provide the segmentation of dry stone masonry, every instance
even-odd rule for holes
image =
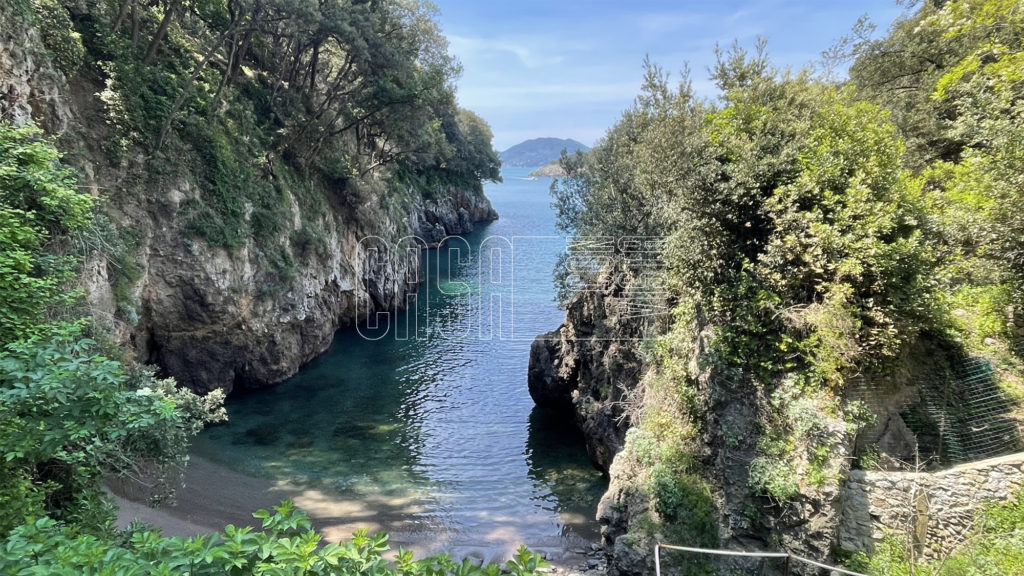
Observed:
[[[1024,485],[1024,452],[1013,455],[976,462],[934,473],[924,473],[858,470],[851,472],[843,490],[842,513],[839,531],[839,544],[841,548],[870,554],[887,534],[902,538],[909,534],[919,557],[931,559],[940,558],[963,542],[973,529],[977,515],[986,503],[1007,501]]]

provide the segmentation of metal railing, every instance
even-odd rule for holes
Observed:
[[[790,565],[793,560],[840,574],[851,576],[867,576],[867,575],[842,568],[831,566],[785,552],[748,552],[686,547],[669,545],[658,543],[655,547],[655,560],[656,576],[661,576],[661,568],[660,555],[661,549],[668,549],[694,553],[724,556],[784,559],[783,574],[790,575]]]

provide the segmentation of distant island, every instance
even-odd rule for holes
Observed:
[[[590,148],[574,139],[544,138],[537,138],[522,142],[499,153],[499,157],[504,166],[533,168],[547,165],[558,160],[563,149],[571,154],[579,150],[586,151]]]
[[[556,160],[529,173],[528,177],[539,177],[562,178],[566,177],[566,173],[558,160]]]

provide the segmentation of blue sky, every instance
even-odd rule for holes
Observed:
[[[849,31],[860,15],[868,14],[882,33],[902,10],[894,0],[814,1],[753,0],[745,1],[570,0],[554,1],[433,0],[440,10],[439,22],[450,43],[450,52],[460,60],[465,71],[459,81],[459,104],[482,115],[493,127],[495,148],[501,151],[523,140],[543,136],[574,138],[590,146],[612,125],[637,94],[642,76],[641,64],[646,54],[667,70],[677,72],[688,62],[695,89],[702,96],[713,97],[716,91],[707,78],[715,44],[730,45],[734,39],[750,48],[759,35],[768,39],[768,50],[775,64],[799,68],[819,59],[820,53]]]

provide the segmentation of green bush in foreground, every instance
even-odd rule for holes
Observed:
[[[389,549],[386,534],[368,535],[366,531],[357,531],[351,541],[320,546],[322,537],[314,531],[306,514],[286,501],[272,511],[260,510],[252,515],[262,521],[262,531],[228,525],[221,534],[184,538],[167,538],[152,530],[129,530],[112,540],[80,533],[47,517],[13,530],[0,552],[0,573],[14,575],[57,574],[126,576],[131,575],[286,575],[443,576],[481,576],[508,573],[520,576],[530,575],[548,564],[539,556],[523,548],[503,566],[493,564],[480,567],[467,558],[459,564],[443,554],[414,561],[411,552],[399,551],[393,564],[381,557]]]

